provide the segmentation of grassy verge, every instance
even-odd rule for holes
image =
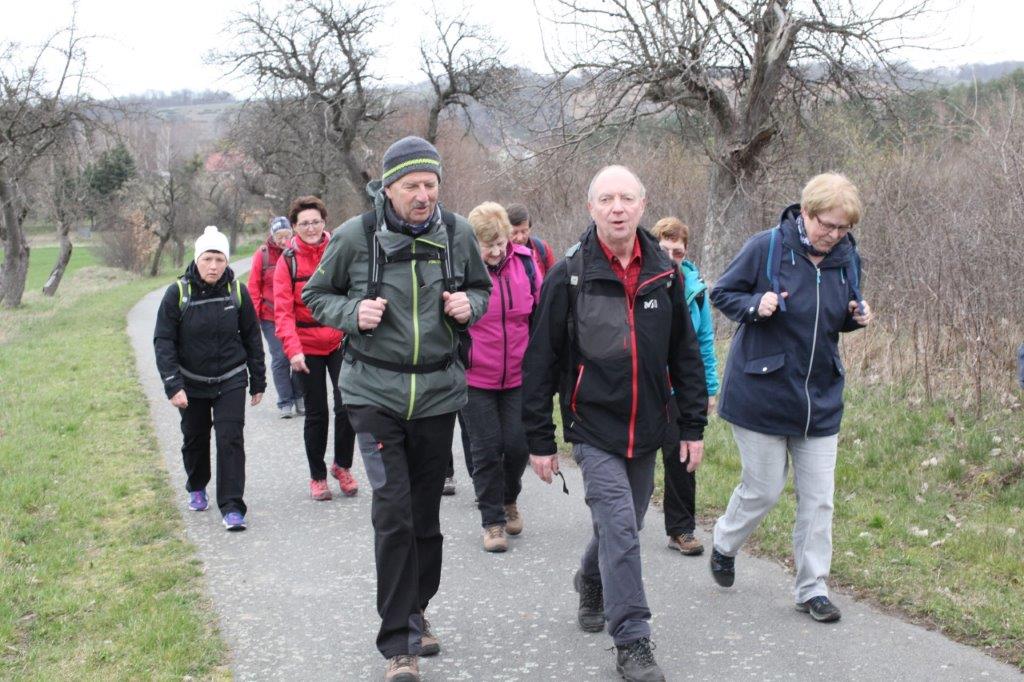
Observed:
[[[922,405],[896,390],[856,388],[847,391],[847,409],[840,438],[836,480],[832,581],[881,606],[926,625],[939,628],[950,637],[981,648],[1024,670],[1024,442],[1024,415],[1019,406],[995,409],[978,422],[951,404]],[[698,510],[708,528],[724,509],[741,473],[738,454],[727,424],[715,417],[706,434],[706,458],[698,477]],[[791,531],[796,506],[791,484],[776,508],[766,517],[747,548],[791,566]],[[660,498],[662,470],[659,462],[657,480]]]
[[[23,309],[0,313],[0,542],[0,679],[180,679],[184,677],[225,677],[225,651],[216,631],[213,612],[204,595],[201,568],[185,539],[135,374],[133,357],[125,331],[125,312],[144,294],[168,279],[140,280],[106,268],[84,267],[70,274],[53,300],[29,290]],[[52,265],[33,249],[31,280]]]

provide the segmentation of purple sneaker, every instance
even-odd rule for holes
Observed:
[[[190,510],[200,512],[208,509],[208,498],[205,490],[198,490],[190,493],[188,506]]]
[[[246,529],[246,522],[244,516],[235,510],[224,515],[223,520],[223,524],[228,531],[242,531]]]

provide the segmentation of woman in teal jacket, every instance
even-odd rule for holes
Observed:
[[[658,221],[651,230],[663,249],[681,269],[685,284],[685,295],[699,344],[705,371],[710,414],[719,386],[714,346],[714,333],[710,305],[707,299],[707,287],[695,265],[685,259],[690,229],[677,218],[669,217]],[[689,472],[679,458],[679,437],[670,427],[662,450],[665,475],[664,502],[665,523],[669,547],[689,556],[700,555],[704,549],[702,544],[695,536],[695,472]]]

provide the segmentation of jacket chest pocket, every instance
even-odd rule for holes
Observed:
[[[577,345],[584,356],[592,360],[613,360],[632,356],[632,341],[625,299],[621,296],[605,296],[595,293],[584,291],[580,293],[576,308]]]

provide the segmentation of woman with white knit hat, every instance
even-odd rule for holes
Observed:
[[[227,531],[240,531],[246,528],[246,506],[244,502],[245,462],[243,431],[245,412],[245,388],[248,383],[252,406],[259,404],[266,386],[264,356],[259,321],[247,288],[237,281],[228,263],[229,241],[215,226],[208,226],[195,243],[195,257],[181,278],[167,288],[157,314],[154,341],[157,363],[169,402],[180,411],[183,436],[182,450],[189,509],[199,512],[208,509],[206,489],[211,477],[210,456],[211,427],[215,432],[217,457],[216,499]]]

